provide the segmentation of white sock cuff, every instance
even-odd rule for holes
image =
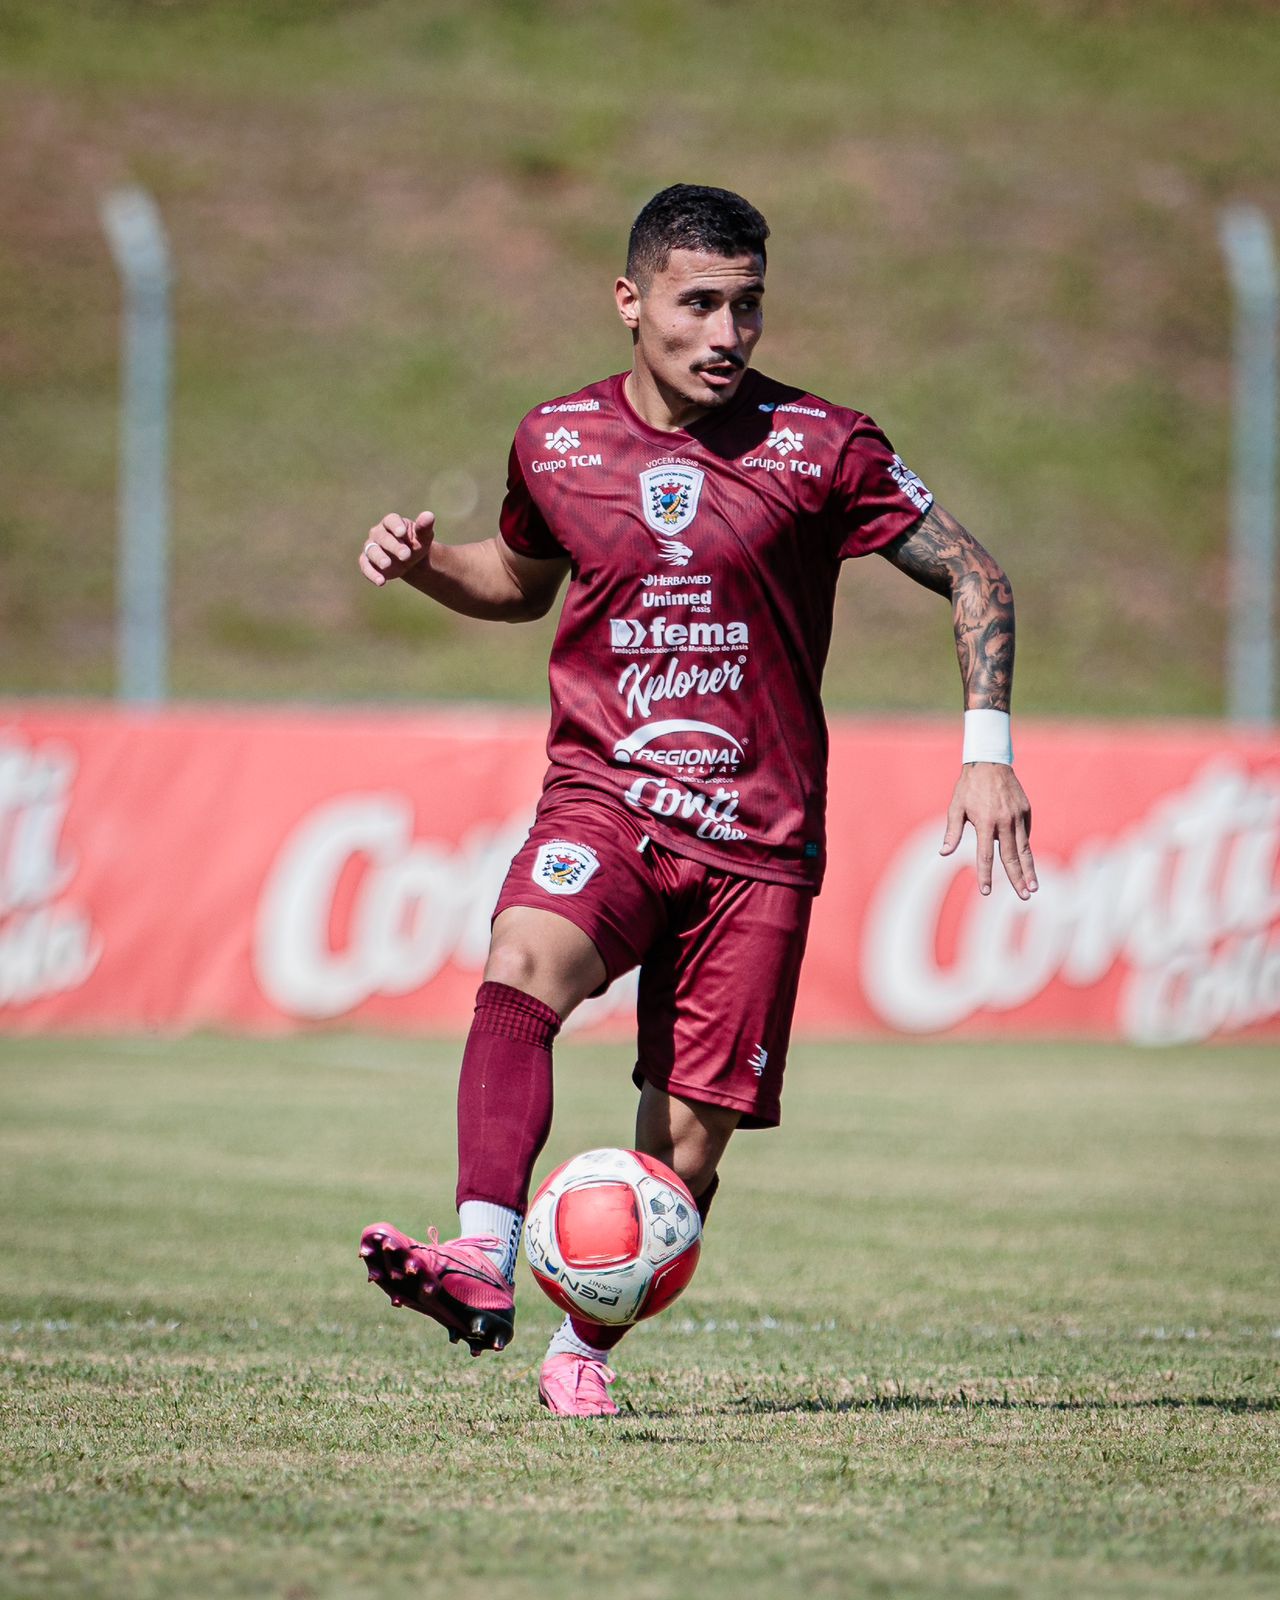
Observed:
[[[464,1237],[491,1236],[498,1240],[502,1248],[489,1253],[509,1283],[514,1283],[515,1267],[524,1218],[520,1212],[488,1201],[466,1200],[459,1207],[460,1230]]]
[[[602,1361],[608,1364],[612,1352],[592,1346],[578,1336],[573,1328],[571,1318],[567,1316],[549,1342],[547,1357],[564,1353],[579,1355]]]

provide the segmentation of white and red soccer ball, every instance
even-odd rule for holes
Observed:
[[[701,1249],[701,1224],[695,1200],[678,1176],[655,1158],[631,1150],[603,1149],[581,1153],[552,1172],[535,1194],[526,1219],[524,1240],[527,1259],[541,1288],[562,1309],[601,1324],[626,1325],[653,1316],[670,1304],[688,1284],[696,1267]]]

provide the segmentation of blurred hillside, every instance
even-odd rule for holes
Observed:
[[[358,579],[354,562],[366,527],[386,510],[436,508],[447,538],[482,538],[495,524],[511,430],[526,407],[628,363],[609,295],[633,213],[669,181],[708,181],[743,190],[771,220],[769,323],[760,366],[876,415],[909,462],[1010,569],[1020,606],[1017,706],[1041,712],[1212,713],[1221,709],[1230,321],[1216,228],[1223,202],[1251,198],[1280,220],[1275,124],[1280,48],[1274,4],[973,3],[602,0],[173,0],[5,0],[0,12],[0,299],[0,692],[101,693],[111,688],[118,287],[96,216],[97,196],[124,179],[144,183],[162,204],[180,272],[174,474],[174,692],[187,695],[417,698],[429,694],[540,698],[551,623],[507,630],[454,619],[407,590],[379,594]],[[833,707],[952,707],[960,702],[945,607],[873,559],[846,574],[828,684]]]

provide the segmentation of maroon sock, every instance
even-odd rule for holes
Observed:
[[[475,1014],[463,1056],[458,1095],[459,1173],[456,1200],[484,1200],[521,1212],[525,1211],[533,1168],[551,1127],[553,1083],[551,1046],[562,1020],[548,1005],[521,991],[501,983],[483,982],[478,990]]]
[[[601,1325],[571,1314],[570,1320],[575,1334],[586,1343],[603,1350],[611,1350],[630,1330],[634,1324],[615,1326]],[[719,1186],[719,1176],[716,1172],[702,1193],[695,1201],[701,1221],[705,1224],[712,1201]]]

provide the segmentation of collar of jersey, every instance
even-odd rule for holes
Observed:
[[[683,446],[699,443],[703,437],[722,426],[742,408],[759,378],[753,369],[748,369],[736,395],[728,405],[709,412],[686,429],[667,431],[654,428],[636,413],[625,392],[626,371],[612,378],[613,401],[619,418],[635,435],[669,452],[676,452]]]

